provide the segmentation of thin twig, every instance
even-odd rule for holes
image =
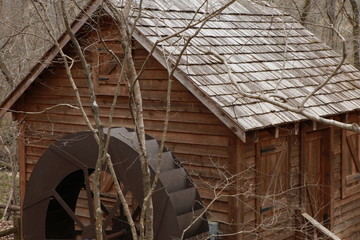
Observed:
[[[328,77],[319,85],[313,89],[314,90],[310,92],[300,104],[299,107],[299,109],[303,109],[305,104],[309,99],[310,98],[315,95],[316,91],[317,92],[325,86],[338,72],[342,66],[346,58],[346,41],[344,37],[334,28],[333,29],[338,35],[341,38],[342,42],[342,56],[341,60],[337,65],[336,67]]]
[[[50,107],[48,107],[43,110],[34,112],[28,111],[18,111],[9,109],[8,111],[14,113],[18,113],[30,115],[35,115],[44,113],[58,107],[67,107],[72,108],[78,110],[79,110],[79,107],[69,104],[58,104],[54,105]]]

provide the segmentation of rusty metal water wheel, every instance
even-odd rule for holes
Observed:
[[[25,240],[58,239],[96,239],[95,233],[93,200],[90,177],[94,169],[98,153],[98,148],[90,132],[79,132],[68,136],[52,144],[38,161],[27,184],[23,208],[23,231]],[[156,240],[178,239],[186,228],[192,223],[192,227],[185,232],[185,240],[209,231],[205,216],[194,223],[194,219],[204,211],[198,192],[189,179],[188,175],[171,153],[166,150],[162,154],[161,170],[157,187],[153,196],[154,212],[154,235]],[[134,130],[126,128],[112,128],[111,133],[111,138],[109,150],[117,178],[123,188],[123,194],[130,194],[137,204],[132,206],[132,212],[134,220],[138,217],[143,197],[140,162],[138,158],[138,143]],[[104,239],[132,239],[130,231],[119,200],[114,198],[110,207],[108,203],[102,203],[102,209],[104,217]],[[148,163],[153,176],[156,163],[155,161],[159,151],[159,145],[155,138],[146,136],[146,147],[149,157]],[[84,192],[90,218],[88,222],[84,222],[75,212],[79,197],[80,190]]]

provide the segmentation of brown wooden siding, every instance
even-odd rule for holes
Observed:
[[[205,203],[209,203],[214,197],[213,190],[202,181],[210,180],[214,183],[222,179],[218,170],[227,171],[229,163],[229,153],[230,131],[200,102],[185,88],[177,80],[173,85],[170,121],[166,144],[182,162],[199,188],[200,193]],[[21,110],[31,112],[39,112],[48,108],[52,109],[40,114],[27,114],[23,120],[25,131],[25,143],[24,147],[26,162],[25,169],[26,179],[28,180],[35,165],[39,158],[52,142],[66,134],[87,129],[84,121],[78,110],[64,106],[52,108],[55,104],[67,104],[76,105],[74,94],[66,75],[65,71],[60,64],[55,64],[43,74],[31,88],[24,95],[22,99],[23,105]],[[141,78],[141,84],[144,103],[144,117],[147,133],[159,139],[161,137],[165,115],[165,103],[168,72],[152,57],[148,64],[151,68],[145,71]],[[134,127],[128,107],[127,91],[123,90],[115,110],[113,126]],[[226,223],[229,222],[229,198],[221,198],[211,206],[210,220]],[[91,114],[87,87],[80,64],[75,63],[72,70],[87,113]],[[104,125],[108,123],[107,115],[112,101],[111,93],[104,89],[107,94],[99,93],[97,101],[100,107],[100,112]],[[135,65],[139,68],[146,53],[143,49],[137,49]],[[107,88],[106,83],[99,88]]]
[[[356,182],[352,182],[350,186],[346,182],[346,178],[350,175],[356,176],[360,169],[353,169],[352,174],[344,168],[348,167],[350,164],[354,164],[352,167],[356,164],[355,161],[351,155],[346,136],[353,135],[359,138],[359,134],[350,133],[344,130],[336,129],[334,132],[334,170],[333,174],[334,178],[333,189],[334,187],[333,200],[334,215],[333,232],[343,237],[341,239],[356,239],[360,238],[359,230],[360,218],[360,196],[359,191],[360,183]],[[348,116],[348,122],[355,122],[359,123],[359,114],[352,114]],[[356,145],[354,149],[359,157],[360,152],[360,146]]]
[[[304,161],[306,154],[304,144],[307,140],[309,128],[294,136],[294,126],[280,130],[280,135],[276,136],[265,130],[258,133],[257,142],[249,140],[246,144],[242,142],[194,96],[176,79],[173,84],[170,121],[166,145],[181,160],[196,184],[205,203],[210,203],[216,193],[214,186],[228,177],[227,173],[238,174],[235,188],[229,187],[222,194],[239,194],[236,198],[228,196],[219,198],[211,207],[210,220],[227,223],[237,231],[249,231],[249,234],[239,235],[235,239],[292,239],[294,232],[293,222],[288,220],[293,217],[293,210],[305,202],[305,190],[301,187],[304,181],[305,169]],[[22,121],[23,137],[19,140],[21,174],[27,181],[39,158],[52,142],[66,134],[88,129],[78,110],[64,106],[52,107],[58,104],[67,104],[76,105],[73,91],[61,64],[54,64],[46,70],[16,104],[20,111],[36,112],[47,111],[37,114],[15,114],[17,119]],[[332,137],[328,157],[332,173],[329,177],[332,191],[330,201],[331,229],[345,239],[351,239],[358,230],[360,219],[360,194],[344,193],[343,173],[344,149],[343,131],[335,129],[328,136]],[[168,72],[152,57],[141,79],[140,84],[142,88],[145,126],[148,134],[160,139],[165,115],[165,102]],[[279,159],[284,162],[278,166],[283,184],[281,190],[286,194],[284,199],[267,209],[264,203],[267,188],[274,176],[272,172],[276,170],[276,164]],[[114,126],[134,127],[129,111],[127,91],[123,84],[114,115]],[[113,82],[97,84],[98,103],[104,125],[108,124],[107,117],[112,100]],[[87,84],[83,76],[83,72],[79,63],[75,63],[72,70],[87,113],[91,114]],[[147,53],[144,49],[137,45],[134,51],[135,65],[139,70]],[[273,230],[263,229],[264,223],[276,213],[279,221],[267,226]],[[286,153],[272,152],[272,146],[282,149]],[[272,156],[265,157],[264,148],[269,148]],[[352,121],[358,121],[358,115],[348,117]],[[72,49],[67,49],[67,55],[73,55]],[[269,160],[275,163],[267,165],[263,162]],[[234,214],[234,205],[238,212]],[[284,227],[290,229],[284,231]]]

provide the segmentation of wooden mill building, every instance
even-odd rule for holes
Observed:
[[[218,223],[219,231],[226,233],[239,232],[224,239],[295,239],[302,234],[314,234],[304,226],[316,220],[341,239],[360,239],[360,135],[353,132],[317,123],[268,103],[242,96],[229,78],[229,68],[236,81],[245,92],[269,94],[276,92],[292,106],[297,106],[310,92],[330,75],[341,59],[340,55],[333,51],[289,15],[270,6],[239,0],[208,21],[192,40],[182,56],[174,74],[174,80],[171,97],[171,113],[166,145],[179,159],[192,177],[205,204],[212,204],[208,216],[209,221]],[[1,104],[1,115],[11,109],[14,120],[19,122],[19,157],[22,200],[26,191],[26,184],[39,158],[51,143],[67,134],[87,130],[86,125],[79,111],[63,104],[76,106],[74,93],[67,78],[64,66],[58,62],[58,49],[54,47],[44,53],[43,58]],[[88,17],[100,12],[99,25],[107,45],[120,56],[122,51],[116,39],[118,32],[114,19],[106,10],[101,10],[100,0],[91,1],[85,11],[71,26],[83,45],[93,47],[86,57],[91,64],[97,99],[105,126],[119,70],[109,61],[110,57],[91,30]],[[155,48],[140,79],[144,108],[144,117],[147,134],[157,138],[161,137],[164,122],[168,71],[167,66],[171,66],[188,38],[194,34],[200,25],[196,25],[174,37],[162,42]],[[133,35],[133,55],[138,71],[157,40],[171,35],[204,16],[205,10],[195,10],[202,4],[201,0],[181,1],[157,1],[144,8],[142,15],[137,21]],[[315,115],[350,123],[359,123],[360,89],[360,72],[348,63],[344,63],[339,72],[305,104],[306,110]],[[114,126],[134,127],[128,107],[128,93],[123,86],[114,116]],[[71,70],[86,108],[90,114],[88,89],[80,63],[75,62]],[[59,42],[66,54],[77,59],[68,35],[64,33]],[[216,194],[215,187],[221,188],[226,178],[233,183],[223,190],[215,202],[211,203]],[[216,55],[226,59],[226,65]]]

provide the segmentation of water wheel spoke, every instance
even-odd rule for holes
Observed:
[[[84,183],[84,187],[86,191],[87,198],[87,202],[89,211],[90,219],[90,221],[93,225],[95,222],[95,216],[94,209],[92,192],[90,187],[89,174],[87,169],[83,171],[84,173],[84,178],[85,182]]]
[[[125,229],[122,229],[122,230],[111,234],[106,236],[106,238],[110,240],[110,239],[114,239],[115,238],[120,237],[127,233]]]
[[[94,201],[92,175],[96,166],[96,158],[99,152],[98,146],[91,132],[85,131],[66,136],[52,144],[62,150],[54,150],[52,146],[42,155],[34,169],[27,185],[27,190],[24,198],[23,225],[24,235],[31,236],[25,239],[96,239],[96,233],[95,218],[97,211]],[[140,178],[142,165],[139,159],[138,143],[135,130],[127,128],[111,128],[110,153],[116,176],[109,177],[109,173],[104,169],[100,192],[101,216],[103,220],[103,240],[132,239],[132,230],[139,235],[139,218],[143,209],[141,203],[143,202],[142,195],[143,183]],[[154,232],[156,236],[153,240],[160,240],[180,237],[184,228],[192,219],[192,210],[197,217],[204,209],[200,206],[200,197],[186,172],[170,152],[162,152],[161,176],[159,180],[159,185],[155,190],[156,197],[154,203]],[[195,238],[198,234],[206,233],[208,225],[205,218],[195,224],[191,231],[186,231],[185,239]],[[146,135],[146,149],[149,155],[149,159],[155,159],[159,151],[159,145],[156,139]],[[114,195],[114,183],[120,183],[116,187],[120,190],[121,198]],[[156,162],[151,161],[147,163],[151,169],[155,170]],[[36,196],[40,193],[50,193],[45,196]],[[126,201],[131,208],[130,214],[125,214],[129,210]],[[136,225],[132,229],[129,222]],[[40,184],[46,179],[47,184]],[[183,212],[189,212],[189,214],[180,214]]]
[[[132,215],[132,218],[133,220],[137,219],[137,218],[141,212],[141,208],[139,205],[135,210]]]
[[[73,220],[78,224],[81,229],[84,229],[84,225],[83,224],[80,220],[75,214],[73,211],[63,199],[54,189],[53,191],[53,196],[64,209]]]
[[[100,201],[100,206],[103,213],[107,216],[108,216],[110,212],[106,206],[101,202]]]
[[[117,211],[117,210],[121,204],[121,202],[119,198],[117,198],[115,203],[113,207],[112,207],[110,211],[107,215],[104,221],[103,225],[103,229],[106,229],[109,225],[112,219],[115,215]]]

